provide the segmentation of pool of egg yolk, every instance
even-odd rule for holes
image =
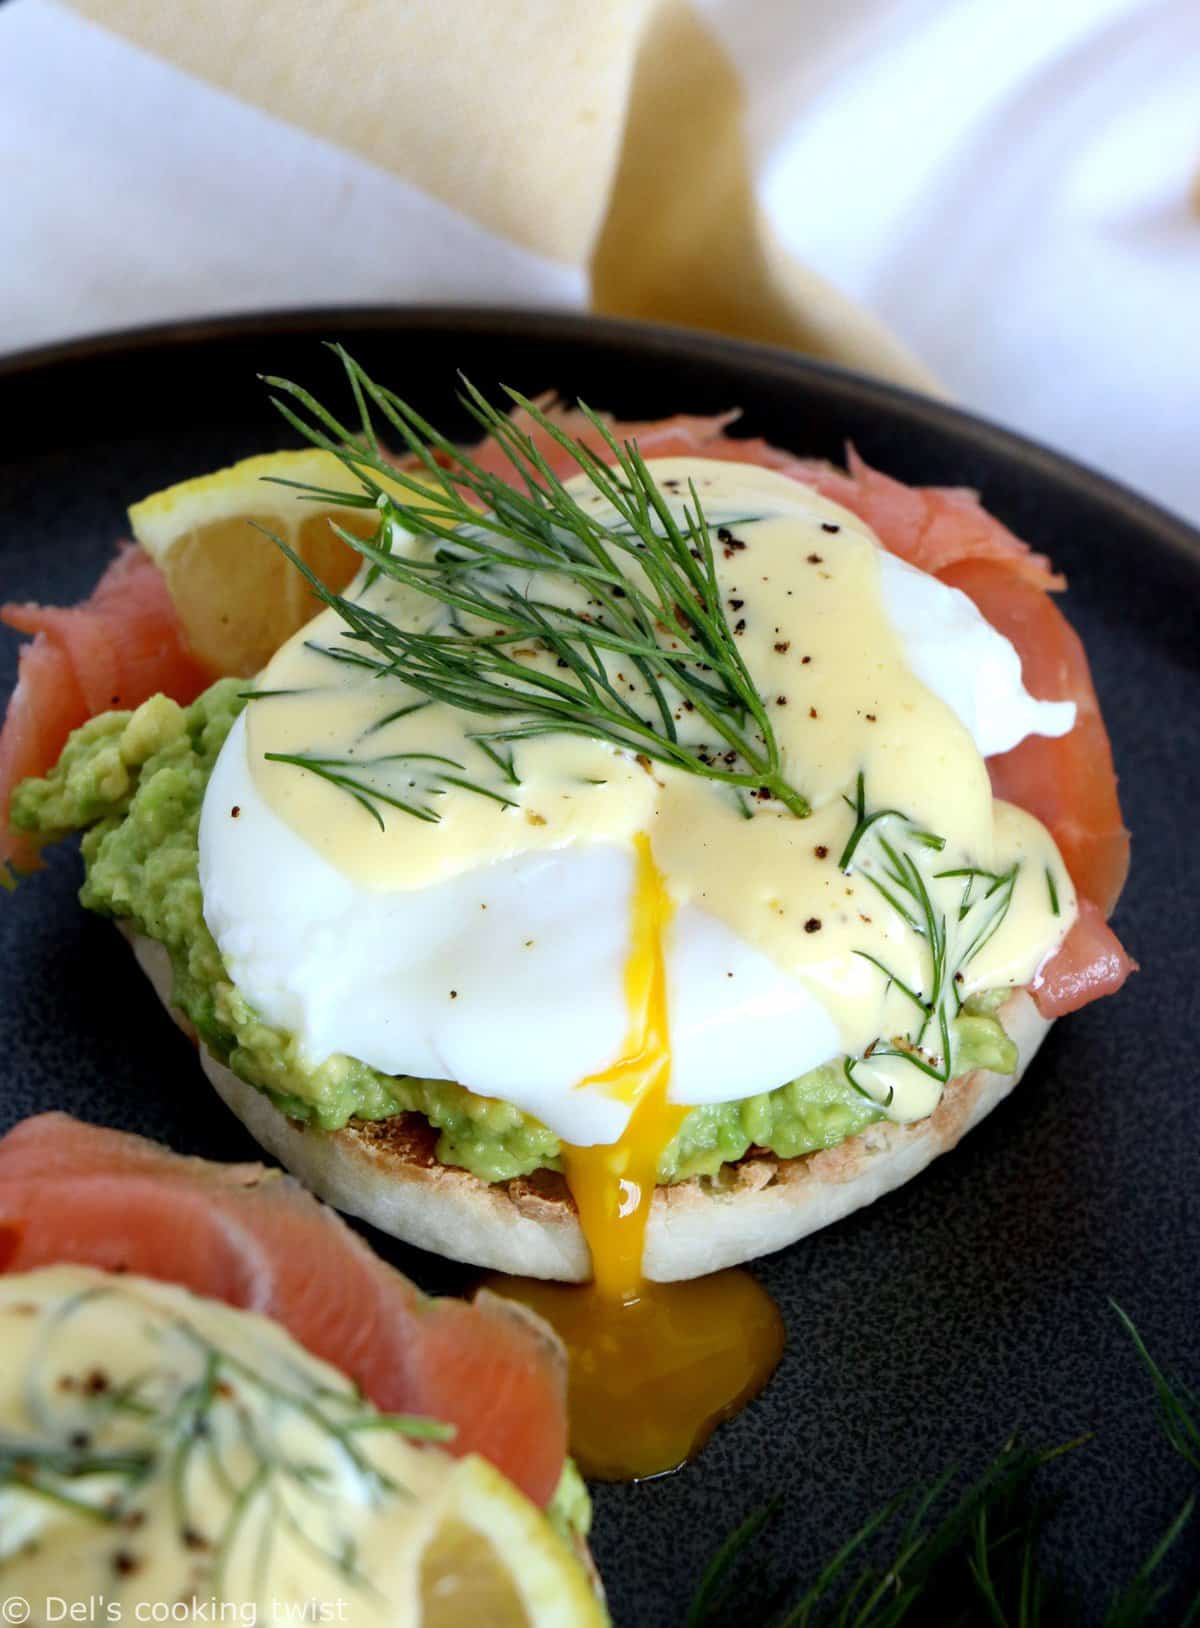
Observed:
[[[735,1269],[684,1282],[656,1283],[643,1278],[643,1256],[659,1158],[689,1110],[668,1102],[671,1059],[664,946],[673,908],[646,835],[638,835],[630,952],[624,973],[629,1029],[622,1056],[606,1070],[581,1082],[631,1104],[633,1112],[622,1138],[610,1146],[563,1147],[564,1171],[591,1254],[593,1279],[583,1286],[494,1276],[487,1287],[535,1310],[555,1328],[567,1346],[570,1448],[585,1476],[611,1480],[639,1480],[676,1469],[698,1451],[714,1427],[759,1392],[778,1363],[785,1339],[781,1317],[773,1301],[749,1273]]]

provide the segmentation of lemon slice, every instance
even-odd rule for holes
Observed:
[[[492,1628],[604,1628],[609,1618],[591,1586],[582,1564],[571,1554],[545,1518],[500,1472],[480,1457],[469,1456],[457,1462],[448,1480],[438,1522],[424,1547],[420,1563],[421,1628],[460,1628],[464,1625]]]
[[[345,587],[362,561],[355,551],[336,534],[331,521],[360,536],[370,535],[377,518],[373,511],[327,505],[269,481],[281,479],[349,493],[356,491],[353,476],[332,453],[313,449],[260,455],[157,492],[128,510],[133,536],[162,570],[192,651],[216,675],[253,676],[290,635],[321,608],[307,582],[259,526],[286,540],[325,585],[336,591]]]

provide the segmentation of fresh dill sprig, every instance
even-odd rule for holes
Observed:
[[[809,1585],[771,1582],[754,1550],[782,1507],[779,1497],[757,1510],[721,1543],[698,1583],[686,1619],[687,1628],[737,1628],[751,1620],[760,1628],[892,1628],[902,1624],[953,1624],[965,1628],[1060,1628],[1085,1621],[1082,1603],[1045,1574],[1040,1550],[1045,1523],[1068,1494],[1044,1495],[1038,1482],[1045,1465],[1084,1446],[1092,1438],[1084,1437],[1057,1448],[1037,1451],[1011,1439],[979,1478],[954,1498],[955,1470],[946,1471],[924,1489],[910,1488],[892,1497],[834,1552]],[[1195,1517],[1195,1493],[1181,1507],[1125,1587],[1115,1593],[1103,1616],[1103,1628],[1147,1628],[1173,1594],[1165,1563],[1183,1553],[1180,1541]],[[1200,1470],[1200,1397],[1162,1374],[1128,1316],[1113,1303],[1151,1378],[1165,1438],[1193,1469]],[[1179,1602],[1173,1628],[1192,1628],[1200,1622],[1200,1592]]]
[[[327,651],[480,719],[472,738],[492,748],[555,734],[583,736],[713,781],[745,799],[774,800],[799,818],[809,814],[809,800],[790,782],[769,714],[741,655],[724,607],[710,527],[693,484],[686,500],[673,505],[655,482],[634,441],[619,445],[604,421],[581,403],[581,410],[604,444],[610,463],[570,436],[518,391],[505,392],[579,466],[584,488],[569,491],[531,437],[465,379],[461,402],[510,462],[508,480],[485,469],[395,393],[378,384],[339,346],[333,346],[351,387],[358,423],[345,424],[298,384],[269,376],[275,406],[305,439],[337,456],[360,487],[354,494],[286,481],[314,501],[377,510],[380,524],[370,540],[336,528],[370,566],[369,580],[388,579],[420,595],[437,613],[433,625],[414,628],[324,586],[285,541],[275,538],[323,603],[338,613],[351,648]],[[380,448],[375,419],[386,424],[416,461],[420,477],[399,469]],[[392,550],[397,526],[432,545],[420,554]]]
[[[777,1497],[754,1511],[726,1537],[705,1569],[688,1609],[685,1628],[701,1628],[719,1615],[737,1589],[736,1568],[763,1531],[778,1516],[781,1500]]]
[[[1051,911],[1053,915],[1057,917],[1061,914],[1061,910],[1057,886],[1052,868],[1048,865],[1045,870],[1045,875]]]
[[[469,779],[461,772],[464,766],[456,760],[437,754],[421,752],[396,753],[367,758],[324,758],[311,754],[269,753],[264,754],[265,760],[302,768],[328,783],[348,792],[378,824],[381,830],[387,828],[378,804],[394,808],[427,822],[436,823],[439,817],[429,805],[398,796],[378,783],[352,771],[370,770],[400,764],[439,765],[426,773],[424,789],[427,796],[445,795],[445,786],[454,785],[506,807],[516,806],[511,799]],[[408,785],[418,789],[419,781],[409,778]],[[384,720],[380,720],[372,729],[382,728]],[[456,774],[445,772],[447,767],[460,771]]]
[[[896,1057],[944,1085],[951,1079],[954,1067],[950,1024],[963,1005],[957,988],[963,971],[997,931],[1011,904],[1019,867],[998,873],[978,867],[949,867],[926,874],[920,858],[945,850],[946,838],[921,827],[897,808],[869,808],[864,773],[858,772],[854,797],[845,799],[856,819],[837,862],[844,874],[861,874],[927,947],[928,971],[926,988],[915,989],[871,952],[854,952],[874,966],[913,1004],[920,1018],[913,1031],[876,1042],[866,1058],[845,1058],[843,1069],[848,1083],[863,1096],[887,1109],[895,1095],[889,1087],[881,1102],[856,1076],[863,1063]],[[962,879],[964,885],[951,924],[942,900],[934,895],[935,884]],[[936,1053],[928,1053],[925,1042],[931,1027],[936,1031]]]
[[[101,1523],[114,1523],[122,1517],[119,1503],[93,1500],[86,1495],[97,1482],[102,1483],[106,1494],[115,1480],[125,1492],[141,1484],[154,1467],[154,1452],[107,1452],[76,1449],[64,1444],[5,1440],[0,1436],[0,1490],[10,1486]]]
[[[1116,1301],[1110,1301],[1150,1378],[1158,1405],[1159,1425],[1168,1444],[1194,1470],[1200,1474],[1200,1395],[1176,1380],[1168,1379],[1150,1354],[1136,1326]],[[1114,1596],[1104,1619],[1104,1628],[1136,1628],[1155,1612],[1171,1592],[1170,1581],[1163,1576],[1162,1567],[1193,1520],[1198,1503],[1196,1492],[1187,1498],[1152,1551],[1126,1587]],[[1200,1591],[1196,1593],[1178,1619],[1181,1628],[1200,1622]]]
[[[1194,1469],[1200,1474],[1200,1396],[1177,1381],[1168,1380],[1150,1355],[1141,1336],[1132,1321],[1114,1300],[1113,1308],[1134,1343],[1137,1352],[1150,1375],[1159,1404],[1161,1427],[1170,1445]]]
[[[1048,1591],[1036,1568],[1036,1539],[1048,1507],[1044,1499],[1033,1497],[1033,1481],[1044,1465],[1080,1443],[1039,1452],[1012,1439],[976,1480],[954,1497],[955,1470],[945,1471],[926,1487],[910,1487],[893,1496],[834,1552],[803,1591],[775,1589],[775,1600],[752,1619],[769,1628],[894,1628],[902,1622],[1037,1622],[1028,1609],[1042,1605]],[[747,1620],[736,1568],[746,1562],[746,1550],[771,1519],[772,1505],[750,1517],[721,1548],[703,1577],[687,1617],[687,1628],[717,1628],[718,1624]],[[1004,1604],[1016,1593],[1026,1600],[1026,1614],[1014,1620],[1005,1613]],[[927,1614],[936,1599],[938,1617]]]

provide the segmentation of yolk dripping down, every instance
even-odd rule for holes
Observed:
[[[625,994],[630,1023],[622,1056],[605,1070],[580,1082],[630,1104],[634,1111],[625,1132],[614,1145],[563,1148],[564,1170],[591,1253],[595,1290],[607,1300],[635,1301],[641,1290],[644,1243],[660,1153],[673,1138],[688,1110],[667,1102],[671,1063],[664,943],[674,908],[655,863],[647,836],[635,837],[636,872],[630,952],[625,967]]]
[[[611,1146],[563,1147],[564,1169],[593,1262],[593,1282],[581,1287],[531,1280],[493,1279],[488,1286],[533,1308],[555,1327],[568,1347],[571,1449],[585,1475],[607,1479],[639,1479],[675,1469],[698,1451],[714,1426],[754,1396],[770,1376],[783,1349],[783,1327],[776,1305],[747,1272],[729,1271],[684,1283],[653,1283],[642,1277],[643,1255],[660,1154],[675,1135],[687,1110],[668,1102],[671,1057],[664,943],[673,907],[644,833],[635,839],[637,864],[630,950],[624,977],[630,1025],[623,1053],[608,1069],[582,1082],[632,1104],[632,1115],[623,1136]]]

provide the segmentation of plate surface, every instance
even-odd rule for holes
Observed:
[[[553,388],[629,417],[744,408],[743,429],[799,452],[837,458],[849,438],[869,461],[907,481],[976,486],[991,510],[1069,573],[1065,608],[1086,642],[1113,742],[1136,860],[1115,926],[1144,969],[1121,994],[1059,1024],[1017,1093],[958,1149],[900,1192],[758,1267],[785,1314],[790,1338],[782,1366],[762,1399],[720,1429],[694,1466],[669,1479],[597,1492],[594,1543],[618,1625],[679,1623],[706,1558],[738,1520],[776,1494],[782,1509],[760,1551],[766,1576],[807,1575],[896,1490],[956,1462],[979,1469],[1015,1430],[1046,1446],[1096,1432],[1070,1465],[1071,1499],[1054,1524],[1052,1552],[1096,1619],[1115,1580],[1129,1576],[1184,1500],[1193,1478],[1157,1435],[1147,1384],[1108,1301],[1120,1302],[1166,1369],[1200,1382],[1200,1104],[1194,1046],[1200,785],[1200,538],[1181,523],[1088,471],[945,406],[801,359],[695,334],[557,315],[423,310],[331,312],[219,321],[93,341],[0,362],[0,597],[68,602],[88,592],[124,527],[124,507],[154,489],[252,452],[295,443],[254,375],[285,372],[320,393],[337,389],[336,365],[318,341],[342,338],[366,365],[454,434],[469,431],[453,400],[458,368],[489,391],[501,380],[531,393]],[[78,858],[68,849],[0,908],[0,1128],[50,1106],[160,1138],[180,1150],[233,1159],[253,1153],[108,926],[77,909]],[[469,1271],[382,1242],[383,1249],[429,1289],[456,1290],[471,1281]],[[13,684],[18,638],[0,628],[0,697]]]

